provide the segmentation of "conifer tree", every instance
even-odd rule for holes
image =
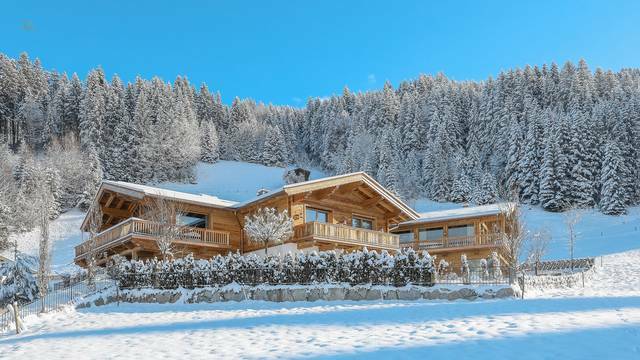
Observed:
[[[286,148],[282,134],[278,127],[271,127],[267,132],[264,147],[262,154],[262,161],[264,165],[271,166],[285,167],[287,163],[287,157]]]
[[[214,163],[219,160],[220,155],[219,152],[219,143],[218,134],[215,125],[211,122],[203,122],[200,127],[201,139],[201,160],[210,163]]]
[[[602,192],[599,206],[602,212],[609,215],[618,215],[626,213],[624,189],[621,185],[620,171],[623,160],[619,149],[616,143],[612,140],[605,142],[603,168],[601,174]]]

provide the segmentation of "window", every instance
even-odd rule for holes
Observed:
[[[400,244],[404,244],[413,243],[414,241],[414,235],[412,231],[405,231],[396,233],[399,237]]]
[[[353,216],[352,219],[352,227],[361,228],[369,230],[373,230],[373,221],[374,220],[365,218]]]
[[[200,214],[194,213],[185,213],[180,215],[179,215],[175,222],[178,224],[184,226],[199,228],[207,228],[207,215]]]
[[[305,217],[305,221],[308,222],[316,222],[327,223],[328,221],[328,212],[326,211],[306,207]]]
[[[444,234],[444,229],[441,227],[438,228],[422,229],[419,230],[419,240],[422,241],[435,241],[443,238]]]
[[[474,226],[473,224],[470,224],[466,225],[454,226],[448,227],[448,236],[449,238],[460,237],[472,236],[475,234],[474,230]]]

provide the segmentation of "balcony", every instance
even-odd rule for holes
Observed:
[[[496,247],[504,245],[505,233],[490,233],[488,234],[484,234],[459,237],[445,237],[437,240],[427,241],[421,241],[405,244],[408,246],[412,246],[417,249],[433,251],[439,249],[468,248],[485,248]]]
[[[340,224],[335,224],[316,222],[310,222],[299,225],[294,228],[294,239],[298,241],[313,240],[341,244],[361,246],[372,248],[395,250],[399,249],[399,236],[394,234],[389,233],[358,228]]]
[[[136,218],[130,218],[122,222],[111,227],[96,235],[95,244],[96,251],[101,251],[124,240],[132,237],[143,238],[153,238],[159,234],[165,225]],[[180,229],[180,235],[173,241],[177,243],[198,244],[225,248],[229,246],[229,233],[225,232],[200,228],[184,227]],[[75,247],[75,254],[77,258],[88,253],[91,249],[91,241],[86,241]]]

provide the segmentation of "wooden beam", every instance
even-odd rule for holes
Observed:
[[[121,209],[123,204],[124,204],[125,200],[124,198],[120,198],[118,202],[116,207],[117,209]]]
[[[380,195],[378,195],[366,200],[361,203],[361,206],[366,207],[370,207],[375,205],[380,202],[384,198]]]
[[[337,194],[345,195],[350,193],[357,189],[359,187],[363,185],[363,181],[359,181],[351,183],[340,185],[336,191]]]
[[[120,218],[126,218],[130,217],[130,212],[126,210],[122,209],[107,208],[103,208],[103,213],[110,216]]]
[[[106,201],[104,206],[105,208],[109,208],[111,204],[116,197],[117,196],[113,193],[110,193],[109,196]]]
[[[330,196],[336,192],[337,186],[333,186],[335,187],[330,187],[320,190],[313,191],[309,196],[306,196],[306,198],[317,200],[321,200],[326,198]]]

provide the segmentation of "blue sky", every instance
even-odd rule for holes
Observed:
[[[302,106],[308,96],[326,96],[341,92],[345,85],[356,91],[380,88],[386,79],[395,84],[423,73],[434,74],[440,71],[457,80],[481,80],[504,69],[554,61],[559,63],[584,58],[592,68],[599,67],[617,70],[623,67],[640,67],[640,1],[451,1],[253,1],[63,1],[4,0],[0,17],[0,52],[16,58],[23,51],[40,58],[46,68],[78,73],[83,79],[91,68],[101,65],[109,77],[116,72],[128,82],[138,75],[147,78],[157,75],[166,80],[173,80],[176,75],[185,75],[194,83],[206,82],[212,90],[220,90],[226,103],[236,97],[251,97],[259,101]]]

